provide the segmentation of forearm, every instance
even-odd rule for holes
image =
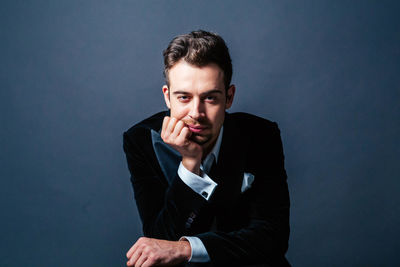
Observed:
[[[154,159],[144,148],[144,144],[140,142],[136,142],[136,138],[130,138],[125,132],[123,146],[126,156],[129,170],[131,174],[131,180],[134,192],[135,201],[143,224],[143,231],[146,236],[169,240],[177,240],[184,235],[191,235],[184,226],[190,215],[200,207],[206,203],[205,199],[196,193],[176,176],[170,179],[166,179],[163,172],[157,166]],[[140,128],[135,131],[135,135],[148,137],[147,130]],[[151,145],[151,139],[147,139],[148,145]]]
[[[270,225],[264,221],[252,221],[248,227],[232,232],[225,232],[219,231],[202,233],[196,236],[200,238],[206,248],[210,258],[213,263],[225,264],[234,263],[258,263],[280,257],[283,257],[287,250],[288,244],[288,227],[277,229],[271,229],[275,226]]]
[[[140,185],[136,184],[135,189],[136,201],[143,224],[143,231],[145,236],[169,240],[176,240],[185,235],[191,235],[193,234],[187,224],[188,219],[194,216],[202,206],[207,205],[207,200],[195,192],[189,187],[177,176],[169,187],[165,190],[160,189],[156,191],[156,196],[150,196],[145,190],[141,190]],[[154,203],[156,198],[158,203]]]

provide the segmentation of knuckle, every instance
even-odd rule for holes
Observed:
[[[169,136],[168,137],[166,136],[163,138],[162,138],[165,143],[170,144],[171,144],[171,142]]]
[[[153,265],[157,263],[157,262],[153,257],[149,257],[148,260],[151,266],[152,265]]]
[[[142,253],[148,256],[152,255],[151,254],[151,250],[152,252],[151,247],[150,249],[147,245],[146,248],[145,246]]]
[[[142,252],[144,250],[145,246],[144,244],[139,244],[137,248],[138,253],[139,252]]]
[[[158,257],[155,253],[151,253],[153,254],[149,255],[148,260],[149,258],[150,262],[154,264],[159,262],[159,255]]]

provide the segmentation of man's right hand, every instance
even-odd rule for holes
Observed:
[[[201,146],[195,142],[189,139],[192,133],[183,121],[177,119],[173,117],[165,116],[163,122],[161,136],[164,142],[170,145],[180,153],[182,157],[182,163],[186,169],[200,176],[200,167],[202,156],[203,151]]]

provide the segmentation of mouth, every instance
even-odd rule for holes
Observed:
[[[199,125],[188,125],[189,130],[194,133],[200,133],[205,131],[208,127]]]

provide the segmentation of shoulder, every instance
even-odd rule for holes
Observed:
[[[161,111],[137,123],[124,132],[131,136],[141,132],[151,130],[158,131],[161,129],[163,118],[167,115],[167,111]]]
[[[237,112],[235,113],[227,113],[226,119],[228,124],[234,124],[236,129],[237,127],[242,133],[243,131],[248,133],[253,132],[258,130],[271,131],[279,130],[278,127],[277,123],[268,119],[264,118],[251,114],[243,112]]]
[[[137,123],[124,132],[124,136],[127,136],[131,138],[137,138],[141,136],[145,133],[150,133],[151,130],[158,131],[161,129],[163,118],[167,115],[168,111],[163,111],[155,114]]]
[[[236,113],[232,113],[227,115],[225,124],[227,129],[226,134],[231,140],[240,140],[240,142],[234,142],[238,145],[242,146],[244,150],[250,149],[253,151],[258,151],[264,153],[265,148],[281,144],[281,135],[280,130],[277,123],[268,119],[264,118],[254,115],[241,112]],[[225,127],[224,132],[225,134]]]

